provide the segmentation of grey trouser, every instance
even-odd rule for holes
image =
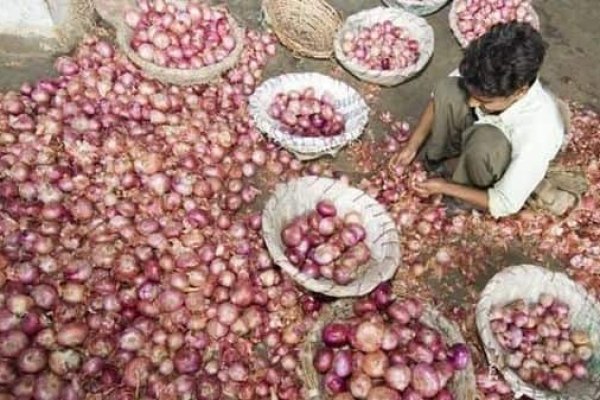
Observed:
[[[480,124],[474,125],[475,117],[472,110],[468,105],[467,93],[459,85],[459,78],[450,77],[441,81],[434,90],[434,119],[431,133],[424,149],[424,156],[428,162],[434,163],[458,157],[458,164],[452,176],[454,182],[483,189],[490,187],[500,179],[506,170],[511,160],[511,144],[499,128],[486,124]]]

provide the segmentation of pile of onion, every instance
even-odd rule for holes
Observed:
[[[465,369],[470,361],[470,354],[466,344],[458,344],[448,347],[441,333],[419,322],[424,306],[415,299],[392,300],[389,284],[383,283],[368,297],[357,301],[354,306],[354,316],[348,319],[329,323],[322,330],[323,347],[317,350],[313,360],[314,367],[323,377],[326,391],[336,399],[399,400],[422,400],[427,399],[450,400],[455,398],[449,389],[448,384],[456,372]]]
[[[363,28],[357,32],[348,31],[343,36],[342,50],[346,57],[350,58],[354,62],[373,70],[381,70],[385,71],[402,69],[407,67],[416,63],[420,55],[419,42],[410,36],[409,31],[401,27],[394,25],[391,21],[377,22],[372,26]]]
[[[355,212],[350,212],[343,216],[338,215],[338,211],[333,203],[327,200],[323,200],[317,203],[315,210],[295,218],[282,229],[281,234],[282,243],[286,246],[285,253],[291,263],[298,267],[302,273],[316,279],[321,278],[331,279],[340,285],[346,285],[355,280],[360,267],[369,261],[370,255],[369,247],[365,243],[366,231],[362,224],[361,215]]]
[[[314,88],[309,87],[301,91],[292,90],[286,93],[278,93],[269,108],[269,115],[273,118],[281,123],[285,131],[292,135],[304,137],[335,136],[340,134],[344,131],[345,125],[345,121],[343,115],[335,109],[333,97],[325,92],[321,97],[316,95]]]
[[[125,13],[125,23],[134,30],[130,44],[133,50],[143,59],[163,67],[178,69],[197,69],[218,63],[227,57],[237,45],[230,22],[227,10],[220,7],[213,7],[193,2],[181,3],[177,4],[161,0],[137,0],[138,10],[130,10]]]
[[[584,379],[589,375],[585,364],[592,356],[592,348],[589,335],[583,331],[571,330],[571,324],[569,318],[569,307],[552,296],[547,294],[541,294],[537,303],[527,304],[524,300],[519,300],[503,307],[494,308],[491,312],[490,319],[490,326],[502,348],[506,351],[505,362],[511,368],[517,370],[520,377],[525,381],[552,391],[560,391],[564,386],[574,379]]]
[[[491,27],[499,23],[515,21],[531,23],[535,20],[531,12],[532,8],[529,0],[456,0],[453,5],[457,18],[457,26],[467,43],[478,38],[488,31]]]

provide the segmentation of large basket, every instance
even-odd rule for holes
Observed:
[[[361,296],[370,292],[380,283],[392,278],[401,261],[400,254],[399,236],[393,221],[383,206],[364,192],[333,179],[317,177],[303,177],[278,186],[266,205],[262,216],[263,237],[274,262],[299,284],[309,290],[333,297],[346,297]],[[295,217],[311,211],[319,201],[325,199],[332,201],[341,214],[355,211],[361,214],[367,234],[366,243],[371,252],[371,260],[361,268],[356,279],[348,285],[342,286],[329,279],[314,279],[303,274],[285,257],[284,248],[280,234],[284,226]]]
[[[383,3],[391,7],[396,7],[401,8],[411,13],[416,15],[423,16],[432,14],[436,12],[444,6],[449,0],[383,0]]]
[[[182,70],[162,67],[143,59],[131,48],[130,43],[133,30],[122,22],[115,22],[114,18],[109,19],[115,26],[117,30],[117,43],[130,60],[145,72],[149,77],[154,78],[162,82],[178,85],[191,85],[207,83],[219,77],[225,72],[234,67],[237,63],[244,48],[245,36],[244,29],[240,27],[232,16],[228,13],[228,17],[236,42],[236,47],[231,51],[229,55],[219,62],[199,69]],[[126,0],[130,7],[134,7],[134,0]],[[126,12],[122,8],[121,13]]]
[[[258,128],[270,138],[295,154],[299,158],[304,160],[313,159],[326,155],[335,156],[340,149],[361,135],[368,121],[369,108],[358,92],[346,84],[324,75],[316,73],[293,73],[279,76],[268,80],[261,84],[250,98],[249,103],[250,112]],[[270,116],[268,110],[273,100],[278,93],[304,89],[308,87],[315,88],[315,93],[319,96],[327,92],[333,97],[335,109],[343,115],[345,120],[345,128],[341,134],[330,137],[300,137],[288,134],[282,127],[281,123]]]
[[[335,34],[342,22],[340,15],[331,5],[324,0],[263,0],[262,9],[265,20],[271,27],[281,43],[297,55],[315,58],[329,58],[333,52],[333,39]]]
[[[319,373],[313,367],[313,355],[322,346],[321,331],[326,324],[332,321],[345,319],[353,315],[352,302],[347,300],[340,300],[324,308],[302,345],[300,356],[300,362],[302,369],[302,376],[307,400],[324,400],[325,396],[321,395],[324,391]],[[420,322],[440,332],[449,346],[458,343],[466,343],[458,327],[452,322],[448,320],[437,310],[426,304]],[[455,375],[450,385],[450,389],[456,400],[476,400],[476,388],[474,370],[471,360],[468,367]]]
[[[508,268],[495,275],[485,288],[477,307],[477,326],[489,364],[498,368],[515,393],[516,397],[527,396],[535,400],[596,400],[600,398],[600,305],[585,290],[562,273],[556,273],[537,266],[527,265],[521,265]],[[594,355],[587,365],[590,375],[590,381],[574,381],[565,387],[561,393],[552,392],[540,389],[523,381],[513,370],[504,365],[503,359],[504,351],[496,339],[490,327],[489,320],[490,311],[493,306],[502,306],[519,299],[531,302],[537,302],[541,293],[548,293],[558,298],[570,307],[570,320],[574,329],[583,330],[589,333],[594,351]]]
[[[384,86],[393,86],[403,82],[417,74],[427,65],[434,51],[434,33],[432,27],[422,18],[397,8],[376,7],[372,9],[361,11],[349,17],[337,34],[334,42],[335,54],[339,62],[350,72],[361,80]],[[402,27],[408,30],[413,38],[419,42],[421,54],[416,63],[402,69],[385,71],[373,70],[354,62],[345,55],[342,49],[343,36],[347,31],[355,32],[364,27],[371,26],[378,22],[382,22],[390,19],[394,25]]]
[[[465,37],[458,27],[458,15],[456,9],[458,2],[453,0],[449,13],[449,24],[452,31],[455,37],[461,46],[461,47],[466,48],[471,41]],[[533,18],[531,24],[535,29],[540,30],[540,22],[539,17],[534,8],[532,4],[528,2],[523,2],[528,7]]]

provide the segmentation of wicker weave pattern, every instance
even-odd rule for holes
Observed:
[[[223,73],[234,67],[237,63],[240,57],[244,47],[245,35],[244,29],[240,27],[232,16],[228,14],[229,23],[232,28],[232,33],[236,41],[236,46],[229,55],[219,62],[199,69],[182,70],[162,67],[143,59],[130,47],[130,43],[133,30],[122,22],[123,14],[126,8],[122,8],[120,11],[121,22],[113,22],[117,30],[117,42],[119,46],[129,59],[146,73],[150,77],[158,80],[162,82],[178,85],[190,85],[207,83],[219,77]],[[125,0],[127,5],[130,7],[135,7],[135,0]]]
[[[342,23],[339,13],[328,3],[324,0],[263,0],[262,9],[265,20],[271,27],[282,44],[298,55],[316,58],[329,58],[333,52],[333,40],[335,33]]]
[[[434,51],[434,33],[432,27],[422,18],[397,8],[378,7],[360,12],[349,17],[342,28],[338,31],[334,44],[336,59],[349,71],[358,78],[362,80],[384,86],[393,86],[403,82],[417,74],[427,65]],[[412,37],[418,41],[420,46],[420,56],[416,63],[403,69],[386,71],[372,70],[351,60],[343,53],[342,44],[344,35],[347,31],[356,32],[361,28],[371,26],[378,22],[382,22],[390,19],[394,25],[407,29]]]
[[[123,22],[122,13],[130,6],[130,2],[127,0],[93,0],[94,7],[99,16],[105,21],[116,28]]]
[[[538,266],[526,265],[521,265],[505,269],[492,278],[482,293],[481,298],[477,306],[477,327],[490,365],[498,368],[515,393],[517,398],[525,395],[535,400],[591,400],[600,398],[600,304],[581,287],[562,273],[554,273]],[[561,394],[540,389],[523,381],[513,370],[504,365],[503,358],[504,351],[496,340],[489,323],[489,317],[492,306],[508,304],[518,299],[524,299],[529,302],[537,301],[541,293],[548,293],[558,298],[569,306],[571,314],[570,318],[572,326],[577,329],[589,332],[594,353],[592,358],[587,365],[590,375],[590,381],[575,381],[566,386]]]
[[[288,74],[269,79],[259,86],[249,101],[250,112],[258,128],[270,138],[280,144],[301,159],[313,159],[328,154],[334,155],[344,146],[359,137],[362,133],[368,121],[368,106],[357,91],[342,82],[318,73],[298,73],[296,74]],[[317,95],[321,95],[325,92],[330,93],[334,99],[334,106],[345,118],[345,129],[341,134],[330,137],[300,137],[291,135],[283,130],[279,121],[275,120],[268,113],[268,109],[277,93],[294,90],[300,90],[313,86]]]
[[[314,177],[304,177],[278,186],[263,211],[263,237],[274,262],[278,265],[299,284],[307,289],[333,297],[345,297],[360,296],[371,292],[379,283],[391,279],[400,263],[399,237],[393,221],[383,206],[360,190],[333,179]],[[371,259],[359,272],[357,279],[345,286],[341,286],[328,279],[314,279],[306,276],[290,263],[284,253],[284,248],[280,235],[282,228],[295,217],[314,209],[317,202],[324,199],[333,201],[341,215],[354,210],[362,215],[367,234],[366,243],[371,251]]]
[[[453,1],[451,8],[449,12],[449,24],[452,31],[455,37],[461,46],[461,47],[466,48],[470,42],[463,34],[458,28],[458,16],[456,10],[456,6],[457,2]],[[540,22],[539,17],[534,8],[532,4],[528,2],[524,2],[523,4],[526,4],[526,7],[530,8],[530,12],[533,18],[531,25],[538,30],[540,29]]]
[[[411,13],[416,15],[423,16],[435,13],[445,5],[449,0],[383,0],[383,3],[391,7],[398,7],[403,9]]]
[[[346,319],[353,315],[352,302],[348,300],[341,300],[326,307],[322,310],[319,318],[303,343],[300,355],[300,361],[303,374],[304,388],[306,392],[305,398],[309,400],[325,400],[326,396],[319,393],[325,393],[320,376],[313,366],[313,355],[322,346],[321,331],[326,324],[333,321]],[[420,322],[440,332],[449,346],[458,343],[466,343],[458,327],[452,322],[448,320],[438,311],[427,304]],[[476,393],[475,378],[473,365],[470,361],[468,367],[456,374],[450,384],[450,388],[456,400],[476,400]]]

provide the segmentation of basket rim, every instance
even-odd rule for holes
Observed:
[[[275,34],[282,43],[286,47],[294,54],[319,59],[326,59],[331,57],[334,52],[333,47],[326,49],[318,49],[311,48],[293,38],[285,33],[286,30],[282,27],[277,18],[272,17],[273,13],[269,11],[275,1],[282,1],[280,0],[262,0],[261,9],[265,20],[272,28]],[[330,15],[335,26],[332,30],[332,37],[335,36],[335,32],[339,29],[343,21],[342,14],[329,3],[325,0],[287,0],[287,2],[294,1],[302,2],[311,1],[320,5],[328,10],[328,14]]]
[[[537,400],[592,400],[592,398],[576,397],[566,394],[548,391],[525,382],[510,368],[502,365],[500,360],[506,352],[496,340],[489,325],[489,312],[492,306],[490,295],[502,288],[502,283],[507,275],[522,275],[526,277],[532,274],[547,276],[549,280],[559,280],[565,289],[579,297],[583,304],[587,304],[596,311],[596,315],[600,320],[600,303],[581,286],[569,278],[565,273],[552,271],[538,265],[526,264],[520,264],[508,267],[497,273],[489,280],[481,294],[476,307],[476,322],[477,330],[483,346],[486,357],[490,365],[499,371],[515,393],[519,396],[525,395]],[[596,387],[596,394],[600,394],[600,387]]]
[[[330,297],[357,297],[370,293],[379,283],[389,280],[394,276],[402,261],[399,245],[399,234],[390,215],[378,202],[363,191],[357,188],[331,178],[315,176],[305,176],[290,181],[278,184],[265,205],[262,215],[262,234],[268,250],[274,262],[278,266],[297,283],[308,290],[325,294]],[[379,276],[380,280],[371,282],[361,285],[353,285],[358,279],[348,285],[339,285],[329,279],[315,279],[305,275],[284,256],[275,258],[272,253],[279,251],[272,237],[275,233],[268,232],[271,226],[270,217],[280,196],[291,188],[302,183],[305,188],[320,182],[328,182],[329,186],[324,194],[335,186],[342,185],[342,189],[355,191],[374,205],[382,208],[383,212],[381,214],[394,229],[387,229],[386,233],[390,234],[392,238],[388,244],[397,246],[397,250],[391,257],[393,266],[387,269],[384,274]],[[374,267],[372,264],[366,271]]]
[[[439,7],[435,10],[437,10],[446,4],[450,0],[429,0],[429,3],[425,5],[423,4],[423,0],[383,0],[385,4],[390,3],[398,4],[396,5],[401,8],[403,4],[410,5],[428,7]]]
[[[272,77],[261,83],[250,97],[248,104],[253,119],[258,129],[270,139],[298,155],[306,155],[306,159],[318,157],[322,155],[335,153],[344,146],[360,137],[369,121],[369,108],[366,102],[359,92],[347,83],[324,74],[315,72],[295,72]],[[267,87],[277,82],[285,79],[312,82],[320,80],[339,86],[348,92],[357,102],[357,108],[361,111],[357,118],[357,123],[355,129],[348,130],[347,124],[343,132],[333,137],[299,137],[291,135],[285,131],[273,128],[272,118],[263,115],[270,104],[265,104],[262,97]]]
[[[456,11],[458,1],[452,1],[448,16],[449,24],[451,30],[455,38],[459,43],[462,48],[466,48],[470,43],[459,29],[458,26],[458,15]],[[529,10],[532,16],[533,20],[531,24],[536,30],[540,30],[541,24],[539,16],[533,5],[531,1],[524,1],[523,3]]]
[[[360,74],[359,78],[386,79],[394,79],[397,84],[417,74],[425,68],[433,56],[435,45],[435,37],[433,27],[422,17],[409,12],[401,8],[377,6],[373,8],[360,11],[347,18],[343,25],[336,34],[334,42],[335,55],[339,62],[354,75]],[[384,71],[370,69],[354,61],[345,55],[341,47],[342,37],[348,30],[357,31],[353,26],[351,29],[350,25],[363,26],[363,19],[370,18],[384,20],[386,16],[390,16],[395,26],[400,26],[394,21],[401,18],[409,21],[410,26],[408,28],[413,34],[415,30],[420,30],[425,35],[431,38],[431,40],[418,40],[420,46],[422,47],[420,56],[415,63],[401,69]]]
[[[227,16],[236,41],[236,45],[232,51],[222,60],[214,64],[197,69],[176,69],[160,66],[143,59],[131,48],[130,41],[133,29],[123,23],[121,18],[116,28],[117,32],[117,42],[130,60],[147,74],[156,79],[170,83],[177,84],[183,81],[190,84],[199,84],[204,83],[213,79],[222,73],[232,68],[237,64],[245,45],[245,30],[237,22],[231,13],[227,12]]]

